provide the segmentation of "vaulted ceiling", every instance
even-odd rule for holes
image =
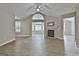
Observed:
[[[36,11],[37,5],[38,3],[3,3],[5,4],[0,4],[0,10],[3,10],[11,13],[11,12],[16,16],[22,18],[26,17],[38,11]],[[74,12],[75,10],[75,6],[76,8],[77,3],[39,3],[40,9],[40,12],[46,15],[51,16],[57,16],[62,15],[66,13]]]

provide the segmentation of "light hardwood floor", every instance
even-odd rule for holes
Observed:
[[[4,46],[0,47],[0,56],[3,56],[1,55],[6,56],[64,56],[62,55],[69,56],[79,56],[79,48],[77,48],[75,42],[76,42],[74,36],[66,35],[64,36],[64,40],[57,39],[51,38],[43,38],[45,37],[41,34],[36,34],[38,33],[34,34],[32,37],[20,38],[16,38],[16,41],[15,41]]]
[[[64,37],[64,41],[65,51],[65,55],[68,56],[79,56],[79,48],[77,47],[76,42],[74,35],[65,35]]]
[[[64,54],[64,41],[59,39],[52,39],[54,38],[50,39],[46,39],[42,36],[44,35],[33,35],[32,37],[22,38],[16,38],[16,41],[13,42],[6,45],[2,47],[0,47],[0,53],[2,53],[9,56],[63,56]]]

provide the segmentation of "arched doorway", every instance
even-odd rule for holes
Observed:
[[[40,35],[44,36],[44,16],[40,13],[35,13],[32,17],[32,36],[36,35],[40,36]]]

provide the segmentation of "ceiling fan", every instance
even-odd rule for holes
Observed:
[[[36,5],[36,11],[38,12],[42,11],[39,9],[41,8],[40,3],[35,3]]]
[[[47,13],[48,10],[49,12],[50,7],[45,3],[34,3],[34,4],[30,6],[27,10],[28,11],[33,9],[34,10],[36,11],[33,13],[38,12],[46,12],[44,11],[45,9]]]
[[[45,4],[41,3],[35,3],[36,5],[36,11],[39,12],[43,10],[41,9],[47,10],[47,11],[51,8],[49,6],[44,3]]]

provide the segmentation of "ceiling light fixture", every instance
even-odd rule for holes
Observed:
[[[36,11],[39,12],[40,11],[40,7],[38,3],[37,6]]]
[[[40,10],[41,9],[37,9],[35,10],[39,12]]]

